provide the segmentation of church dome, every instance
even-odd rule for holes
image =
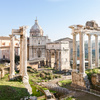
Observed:
[[[41,27],[40,25],[39,27],[38,20],[36,18],[35,23],[31,28],[30,31],[30,36],[43,36],[43,31]]]

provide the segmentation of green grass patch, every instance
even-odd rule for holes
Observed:
[[[72,80],[67,80],[69,79],[60,81],[58,82],[61,83],[61,87],[63,85],[70,85],[72,82]]]
[[[28,93],[26,88],[24,86],[22,82],[8,81],[8,75],[4,75],[6,76],[0,80],[0,100],[19,100],[25,96],[29,96],[29,93]]]
[[[30,80],[29,79],[30,86],[31,84],[32,92],[33,97],[34,95],[38,97],[43,95],[43,93],[40,93],[42,92],[37,89],[37,85],[33,84],[34,83]]]
[[[65,99],[63,100],[76,100],[76,99],[72,97],[69,97]]]

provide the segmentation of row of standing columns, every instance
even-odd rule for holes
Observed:
[[[85,74],[85,55],[84,40],[84,33],[80,32],[79,35],[80,45],[79,43],[80,47],[80,62],[79,71],[81,74]],[[76,35],[78,34],[74,33],[73,36],[73,71],[75,71],[76,73],[77,69],[77,48]],[[92,45],[91,38],[91,34],[88,34],[88,68],[91,69],[92,69]],[[98,41],[98,35],[95,35],[95,67],[98,67],[99,65],[99,47],[98,44],[99,46]]]

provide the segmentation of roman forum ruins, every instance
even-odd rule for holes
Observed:
[[[100,34],[100,27],[98,27],[98,24],[94,21],[88,21],[85,26],[81,25],[75,25],[68,27],[72,29],[73,41],[73,63],[72,78],[72,86],[78,86],[88,89],[90,88],[89,83],[87,76],[85,72],[85,55],[84,40],[84,35],[86,34],[88,37],[88,60],[89,64],[88,69],[92,69],[92,46],[91,37],[92,35],[95,36],[95,67],[98,67],[99,63],[99,51],[98,44],[99,46],[98,41],[98,37]],[[79,74],[77,71],[77,50],[76,39],[76,35],[79,34],[80,48],[80,59]]]
[[[27,33],[26,32],[27,26],[21,26],[23,27],[19,27],[19,29],[12,29],[12,35],[10,35],[11,44],[10,47],[10,73],[9,78],[12,79],[15,77],[15,61],[14,63],[15,58],[14,47],[14,43],[15,35],[20,35],[20,74],[22,77],[23,82],[28,82],[27,66]]]

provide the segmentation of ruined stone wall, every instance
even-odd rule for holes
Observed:
[[[100,74],[93,74],[91,78],[91,81],[93,85],[97,85],[100,86]]]

